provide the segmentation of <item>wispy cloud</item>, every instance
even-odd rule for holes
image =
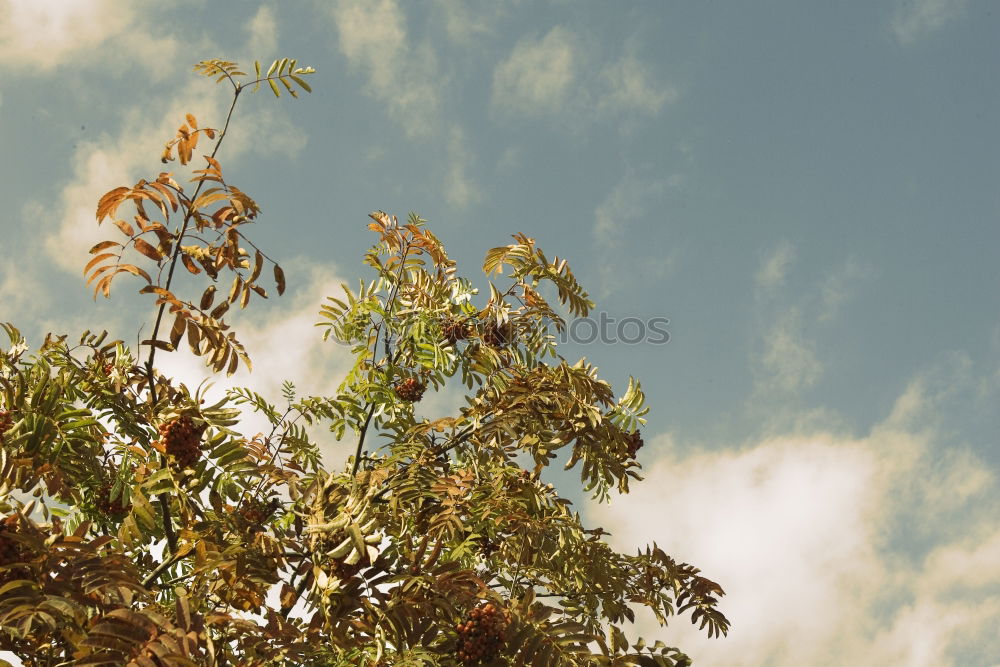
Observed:
[[[899,0],[890,22],[890,27],[896,39],[903,45],[908,45],[940,29],[950,22],[961,16],[965,11],[968,0]]]
[[[801,391],[815,384],[823,374],[823,365],[818,358],[811,342],[804,335],[800,312],[793,308],[788,310],[767,329],[763,335],[763,351],[756,357],[754,366],[755,386],[758,392],[765,395],[781,394],[786,395]]]
[[[482,200],[482,191],[476,183],[469,175],[472,163],[472,158],[465,134],[460,127],[453,127],[450,133],[447,149],[447,172],[445,176],[444,187],[445,197],[449,204],[459,209],[463,209]]]
[[[636,112],[651,116],[657,115],[664,106],[675,101],[679,95],[675,88],[657,82],[647,66],[632,54],[627,54],[618,61],[604,68],[601,75],[603,86],[598,89],[599,99],[598,108],[605,113],[614,114]]]
[[[768,256],[764,258],[755,277],[755,284],[758,289],[769,290],[783,285],[787,274],[795,258],[795,248],[786,240],[782,240]]]
[[[734,624],[728,638],[709,640],[682,618],[663,631],[649,618],[640,621],[638,630],[647,640],[660,639],[689,651],[696,663],[788,666],[977,664],[1000,649],[995,629],[1000,623],[1000,599],[985,593],[1000,587],[1000,528],[997,524],[996,472],[966,448],[941,455],[940,435],[922,419],[903,428],[892,415],[860,439],[829,431],[792,432],[721,450],[659,438],[651,449],[660,456],[646,466],[645,481],[610,505],[590,506],[589,517],[612,530],[615,547],[627,550],[654,540],[670,554],[696,565],[726,589],[723,608]],[[911,387],[901,397],[900,411],[925,415],[935,407]]]
[[[262,5],[245,27],[249,38],[247,50],[255,58],[263,60],[274,57],[277,46],[278,32],[277,18],[272,8],[267,5]]]
[[[494,107],[505,113],[534,115],[560,112],[570,98],[580,56],[575,34],[565,27],[556,26],[540,39],[532,38],[523,39],[517,43],[506,60],[498,64],[493,74],[492,95]]]
[[[870,278],[874,272],[872,268],[865,265],[853,256],[847,259],[840,268],[833,272],[822,285],[820,296],[819,313],[819,321],[826,321],[834,319],[837,315],[841,307],[853,294],[860,283]]]
[[[622,267],[622,245],[634,237],[634,230],[630,228],[643,217],[652,214],[653,200],[662,196],[666,189],[674,183],[671,179],[647,178],[629,169],[595,209],[592,236],[599,258],[599,268],[602,280],[601,295],[606,296],[622,285],[615,275],[615,267]],[[649,262],[647,276],[664,276],[670,269],[674,259],[671,253],[661,253],[653,262]],[[633,265],[646,259],[641,252],[629,258]],[[631,247],[635,249],[644,247],[641,242]]]
[[[446,81],[439,72],[436,55],[429,44],[414,46],[409,40],[404,12],[395,0],[379,0],[372,2],[357,0],[339,0],[331,10],[338,34],[340,49],[351,65],[364,71],[368,77],[368,87],[371,94],[387,107],[389,115],[402,125],[409,137],[424,137],[433,133],[438,123],[440,101]]]
[[[611,62],[608,54],[601,53],[597,40],[576,33],[564,26],[556,26],[542,37],[532,36],[521,39],[506,58],[495,66],[492,85],[492,108],[500,117],[555,117],[576,124],[604,118],[655,116],[679,97],[676,89],[659,81],[648,64],[639,59],[631,45],[626,45],[621,56]]]

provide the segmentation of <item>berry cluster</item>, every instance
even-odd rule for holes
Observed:
[[[638,430],[626,435],[626,442],[628,449],[628,454],[630,458],[635,458],[638,450],[642,448],[644,443]]]
[[[4,444],[4,433],[10,428],[13,423],[13,415],[8,411],[0,410],[0,445]]]
[[[465,620],[457,625],[458,645],[456,656],[462,665],[473,665],[487,663],[495,659],[503,646],[507,628],[511,620],[511,614],[491,602],[486,602],[471,610]]]
[[[495,348],[503,348],[508,346],[513,342],[515,335],[514,327],[508,322],[499,323],[493,320],[489,320],[484,323],[480,332],[480,336],[484,343],[489,346]]]
[[[105,482],[97,489],[96,494],[95,506],[101,512],[113,518],[119,519],[124,517],[130,510],[132,506],[128,503],[123,503],[123,498],[121,494],[117,497],[113,499],[111,497],[113,486],[110,482]]]
[[[18,531],[18,516],[13,514],[0,521],[0,567],[25,560],[25,545],[7,536]],[[18,568],[0,571],[0,585],[9,581],[24,577],[24,571]]]
[[[201,456],[200,442],[207,425],[195,426],[190,416],[185,415],[160,426],[160,435],[165,448],[168,455],[172,457],[180,467],[188,467],[194,464]]]
[[[470,335],[470,331],[466,322],[453,318],[449,318],[443,322],[441,329],[444,337],[452,345],[456,344],[458,341],[467,339]]]
[[[266,503],[258,500],[251,501],[243,506],[239,511],[239,516],[248,526],[252,532],[260,532],[264,530],[264,522],[270,518],[280,503],[276,498]]]
[[[394,390],[397,396],[401,399],[408,402],[416,402],[420,401],[426,389],[425,385],[415,378],[408,378],[401,381],[394,386]]]

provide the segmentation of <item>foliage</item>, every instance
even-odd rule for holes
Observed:
[[[286,286],[282,269],[244,235],[261,211],[253,199],[224,179],[217,154],[241,91],[266,82],[275,94],[309,88],[302,77],[313,71],[284,58],[246,84],[235,62],[203,61],[195,70],[232,85],[234,102],[221,132],[201,127],[190,114],[162,156],[189,165],[202,136],[216,143],[186,190],[170,172],[107,192],[97,206],[97,221],[109,219],[126,238],[98,243],[85,270],[97,293],[109,296],[112,280],[124,272],[136,276],[155,300],[156,318],[144,360],[104,334],[84,333],[75,344],[51,334],[34,353],[14,326],[2,325],[9,344],[0,350],[0,467],[0,644],[30,664],[139,665],[394,664],[689,665],[678,649],[628,640],[623,625],[634,620],[636,605],[648,607],[662,623],[684,611],[711,636],[727,633],[729,623],[716,607],[722,588],[653,545],[633,555],[615,553],[541,475],[558,458],[579,469],[584,489],[605,502],[638,478],[644,394],[635,380],[619,398],[586,362],[570,363],[558,354],[552,331],[566,326],[557,308],[582,317],[594,306],[563,260],[547,257],[527,235],[488,252],[483,269],[503,282],[490,284],[485,304],[419,216],[402,223],[382,211],[370,215],[376,242],[365,258],[375,277],[328,299],[320,310],[322,334],[350,347],[355,361],[335,396],[297,397],[293,383],[285,383],[281,408],[245,387],[234,389],[215,404],[156,370],[155,353],[176,351],[182,340],[218,374],[250,361],[224,318],[231,304],[268,296],[258,280],[269,263],[280,295]],[[343,470],[325,470],[309,430],[324,424],[355,449]],[[428,419],[414,409],[424,394],[460,384],[469,395],[455,415]],[[211,282],[196,298],[181,297],[175,286],[177,265]],[[271,430],[251,436],[237,430],[246,411],[263,414]],[[227,297],[217,300],[216,285],[228,273],[232,280]],[[174,318],[166,336],[159,335],[165,314]],[[558,297],[555,308],[541,294],[548,289]],[[135,224],[116,217],[126,206]]]

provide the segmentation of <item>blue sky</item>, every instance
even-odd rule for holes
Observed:
[[[207,126],[222,123],[227,91],[191,74],[193,62],[215,56],[249,63],[288,56],[315,67],[313,94],[297,100],[242,97],[221,158],[229,180],[254,196],[265,210],[255,238],[282,260],[292,286],[283,301],[262,303],[240,323],[259,370],[236,379],[267,389],[290,376],[311,392],[335,388],[344,352],[319,343],[313,326],[321,299],[361,274],[368,211],[419,212],[473,277],[485,251],[523,230],[551,254],[565,256],[608,318],[670,318],[668,345],[572,344],[563,353],[590,359],[620,388],[630,373],[640,377],[653,409],[642,455],[648,482],[607,507],[583,506],[626,549],[653,539],[724,585],[734,630],[725,641],[701,641],[680,621],[664,631],[644,624],[643,634],[687,647],[703,664],[832,665],[993,665],[1000,654],[1000,508],[997,400],[1000,396],[1000,311],[997,306],[1000,199],[1000,93],[996,79],[1000,15],[987,0],[738,3],[391,0],[272,3],[120,0],[0,1],[0,320],[12,321],[39,342],[42,332],[108,328],[129,340],[151,311],[122,281],[112,301],[92,303],[80,277],[88,247],[109,233],[94,225],[93,210],[102,192],[160,172],[159,151],[189,111]],[[194,361],[166,359],[177,373],[197,374]],[[429,411],[454,405],[454,395],[424,401]]]

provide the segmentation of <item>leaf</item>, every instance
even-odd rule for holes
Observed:
[[[163,258],[159,251],[149,243],[140,238],[134,239],[134,244],[137,251],[151,259],[158,262],[162,260]]]
[[[201,269],[196,266],[188,254],[182,253],[181,259],[182,263],[188,271],[192,274],[196,275],[200,273]]]
[[[200,351],[201,333],[197,323],[189,320],[187,328],[187,338],[190,349],[196,355],[201,355]]]
[[[88,262],[83,271],[84,275],[85,275],[95,266],[99,264],[103,261],[109,258],[115,257],[115,253],[103,253],[93,258]]]
[[[199,306],[201,310],[206,310],[211,307],[214,300],[216,289],[214,285],[207,288],[203,293]]]
[[[193,129],[197,129],[198,126],[195,118],[191,113],[187,113],[185,117],[187,122]]]
[[[129,188],[122,186],[110,191],[101,197],[97,207],[96,216],[99,223],[106,217],[114,212],[120,204],[126,193],[129,192]]]
[[[105,249],[112,247],[121,247],[121,244],[117,242],[108,240],[96,244],[87,252],[90,254],[95,254]]]
[[[123,220],[119,220],[115,219],[114,223],[125,235],[130,237],[134,236],[135,232],[133,228],[129,224]]]
[[[286,285],[284,272],[279,265],[275,264],[274,267],[274,277],[276,284],[276,289],[279,296],[283,294],[285,290]]]
[[[311,87],[300,77],[294,74],[291,74],[290,77],[301,87],[305,90],[310,93],[312,92]]]
[[[148,339],[141,342],[140,345],[146,345],[154,347],[166,351],[171,352],[175,350],[174,346],[168,342],[157,339]]]
[[[280,92],[277,85],[273,79],[268,79],[268,83],[276,97],[280,97]]]
[[[177,314],[169,335],[169,339],[172,346],[177,347],[184,333],[187,319],[187,314],[182,310],[177,312]]]

